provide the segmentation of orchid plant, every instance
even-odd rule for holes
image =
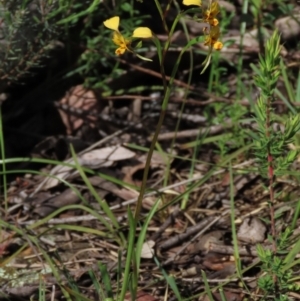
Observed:
[[[125,279],[131,278],[135,286],[131,288],[132,296],[132,300],[135,300],[137,285],[136,285],[139,273],[140,257],[135,255],[141,253],[141,248],[137,247],[135,241],[136,233],[140,218],[140,214],[144,197],[146,190],[147,180],[150,168],[152,155],[157,144],[159,134],[161,130],[168,105],[177,70],[183,55],[188,49],[199,42],[199,37],[192,37],[182,49],[181,49],[175,62],[169,80],[167,78],[164,67],[165,59],[165,55],[168,51],[174,31],[182,16],[188,13],[199,13],[198,21],[206,24],[203,31],[204,40],[204,45],[209,47],[208,55],[203,63],[204,65],[202,72],[206,69],[210,62],[213,50],[221,50],[223,46],[222,42],[219,40],[220,34],[219,22],[217,18],[220,8],[217,0],[211,0],[205,9],[201,5],[201,0],[183,0],[183,4],[188,6],[192,5],[197,7],[189,9],[178,14],[174,20],[172,26],[169,31],[165,20],[162,8],[159,0],[154,0],[169,37],[162,46],[161,42],[149,27],[139,27],[134,30],[132,35],[128,38],[124,37],[119,30],[120,18],[116,16],[104,21],[104,26],[113,31],[112,41],[117,47],[115,54],[118,56],[123,55],[127,51],[146,61],[150,59],[140,56],[135,49],[141,44],[141,40],[134,49],[132,45],[133,39],[150,39],[155,45],[157,49],[157,54],[160,65],[161,76],[164,88],[164,93],[159,118],[155,127],[155,131],[152,137],[147,156],[145,166],[143,173],[143,179],[140,188],[134,214],[128,208],[128,217],[130,222],[129,237],[124,274]],[[118,300],[123,300],[127,289],[127,284],[125,281]],[[155,206],[159,206],[159,199]],[[146,218],[150,221],[151,215]],[[145,222],[145,230],[147,227],[147,222]],[[174,283],[168,283],[172,286]]]

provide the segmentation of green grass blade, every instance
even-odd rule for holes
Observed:
[[[300,201],[298,201],[296,205],[295,211],[293,217],[291,225],[291,228],[292,230],[295,229],[297,223],[298,217],[299,219],[300,209]]]
[[[92,194],[93,196],[98,202],[102,209],[106,215],[110,220],[116,229],[119,229],[119,224],[115,216],[105,201],[101,200],[100,197],[94,187],[92,186],[85,173],[79,164],[73,147],[70,144],[71,149],[71,153],[76,167],[79,172],[81,177],[85,183],[87,187]],[[119,232],[120,237],[123,242],[125,242],[125,239],[122,232]],[[112,227],[110,226],[107,228],[111,230],[109,231],[113,231]],[[105,223],[106,226],[109,223]]]
[[[7,177],[6,165],[5,146],[3,126],[2,113],[2,107],[0,103],[0,152],[2,161],[1,166],[2,164],[2,172],[1,170],[2,180],[3,189],[4,207],[6,213],[8,208],[7,199],[7,180],[6,175]],[[1,188],[0,191],[2,192]]]
[[[285,65],[284,66],[284,62],[281,58],[280,62],[280,66],[281,72],[285,86],[286,90],[288,94],[288,97],[289,101],[295,101],[294,96],[295,95],[289,78],[287,73],[287,69]]]
[[[154,215],[160,203],[161,199],[158,199],[153,206],[148,214],[146,219],[139,234],[139,235],[136,246],[136,262],[137,270],[139,271],[142,250],[143,244],[145,240],[146,234],[148,227],[148,226]]]
[[[210,301],[214,301],[214,300],[209,284],[207,280],[206,274],[204,270],[201,270],[202,278],[204,283],[205,291],[207,296]]]
[[[296,87],[295,101],[298,102],[300,102],[300,71],[299,69],[298,75]]]
[[[285,265],[283,269],[284,272],[295,265],[295,261],[294,260],[296,257],[300,252],[300,238],[295,244],[288,254],[284,260]]]
[[[129,207],[126,213],[128,213],[129,233],[128,241],[127,246],[128,246],[127,250],[127,254],[126,258],[124,275],[121,292],[119,297],[118,298],[119,301],[123,301],[124,299],[129,286],[129,281],[130,279],[132,258],[134,246],[135,237],[136,229],[136,223],[131,211]]]
[[[101,273],[102,281],[104,285],[106,294],[105,294],[107,298],[113,298],[113,292],[111,283],[110,276],[107,270],[107,266],[103,264],[99,263],[99,269]]]
[[[155,257],[154,256],[154,260],[157,265],[160,269],[163,275],[163,276],[167,283],[170,287],[174,293],[177,299],[175,300],[181,301],[182,299],[181,295],[173,276],[169,276],[166,271],[162,268],[157,258]]]

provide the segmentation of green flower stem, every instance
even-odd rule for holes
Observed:
[[[166,32],[167,33],[169,32],[168,27],[166,23],[166,21],[164,17],[164,12],[163,14],[162,8],[158,0],[155,0],[155,3],[161,18],[161,21],[162,19],[164,29]]]

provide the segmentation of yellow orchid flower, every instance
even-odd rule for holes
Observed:
[[[115,52],[118,55],[124,54],[126,50],[130,51],[129,45],[130,47],[131,40],[129,39],[124,38],[124,36],[120,33],[118,27],[119,29],[120,18],[117,16],[115,16],[103,22],[104,26],[114,31],[112,40],[118,47]]]
[[[209,65],[211,60],[212,54],[213,49],[217,50],[221,50],[223,48],[223,44],[220,40],[219,42],[220,33],[220,29],[218,25],[216,26],[210,26],[210,28],[208,32],[208,28],[204,29],[205,39],[204,44],[205,46],[209,46],[209,51],[207,56],[204,62],[203,63],[204,66],[202,72],[201,70],[201,74],[203,74]]]
[[[223,47],[223,43],[219,41],[220,34],[220,30],[219,26],[211,26],[208,34],[206,35],[204,44],[205,46],[209,46],[212,50],[213,47],[215,50],[221,50]]]
[[[217,26],[219,23],[218,19],[215,17],[219,14],[220,10],[220,7],[218,2],[217,1],[213,1],[210,6],[204,13],[203,21],[210,24],[212,26]]]
[[[183,0],[183,4],[187,6],[193,5],[197,6],[201,6],[201,0]]]
[[[120,19],[117,15],[103,22],[104,26],[114,31],[112,40],[118,47],[115,52],[117,55],[121,55],[125,53],[126,50],[132,52],[134,51],[130,48],[131,43],[131,39],[127,39],[120,33],[119,28]],[[133,33],[132,38],[151,38],[152,36],[152,31],[147,27],[140,27],[135,29]]]

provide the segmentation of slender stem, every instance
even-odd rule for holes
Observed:
[[[158,0],[154,0],[155,3],[161,18],[165,32],[167,33],[165,34],[169,34],[169,30],[167,25],[166,20],[164,16],[164,13],[160,4]]]
[[[2,162],[2,177],[3,191],[0,189],[1,192],[3,192],[3,197],[4,202],[5,214],[7,214],[8,205],[7,200],[7,175],[6,168],[5,151],[4,136],[2,114],[2,108],[0,103],[0,151]],[[0,180],[0,184],[1,186],[1,182]]]
[[[152,156],[155,146],[158,136],[159,135],[161,126],[162,126],[166,111],[165,110],[161,110],[161,112],[157,126],[151,143],[147,157],[147,158],[143,175],[143,177],[140,192],[137,202],[137,204],[134,217],[135,221],[138,221],[141,209],[142,201],[145,193],[147,180]]]
[[[242,76],[241,76],[243,64],[243,52],[244,36],[246,32],[246,21],[242,21],[240,25],[240,36],[241,36],[239,48],[239,55],[237,69],[237,77],[238,81],[237,86],[236,100],[240,99],[242,90]],[[248,14],[249,5],[249,1],[247,0],[245,0],[243,1],[242,12],[245,16],[246,15]]]
[[[269,205],[270,212],[271,226],[272,239],[273,253],[275,255],[277,251],[276,239],[275,216],[275,211],[274,207],[275,203],[274,186],[274,160],[271,151],[271,129],[272,131],[271,124],[271,98],[270,95],[267,99],[266,114],[266,136],[269,142],[267,146],[267,153],[268,167],[269,189],[270,200]],[[273,277],[273,281],[275,285],[275,289],[277,292],[277,276],[274,272]]]
[[[273,162],[273,158],[271,154],[269,152],[268,157],[268,170],[269,184],[270,204],[270,211],[271,225],[271,229],[273,240],[273,250],[274,254],[277,252],[276,237],[275,216],[275,211],[274,206],[275,202],[274,185],[274,175]]]
[[[266,117],[266,136],[269,141],[267,148],[268,155],[267,153],[268,166],[269,188],[270,198],[270,208],[271,228],[273,240],[273,249],[274,255],[277,251],[276,240],[275,216],[274,206],[275,202],[274,187],[274,162],[273,157],[271,151],[271,142],[272,144],[271,137],[271,107],[272,103],[271,101],[271,97],[268,97],[267,101],[267,105],[266,110],[267,108]]]

